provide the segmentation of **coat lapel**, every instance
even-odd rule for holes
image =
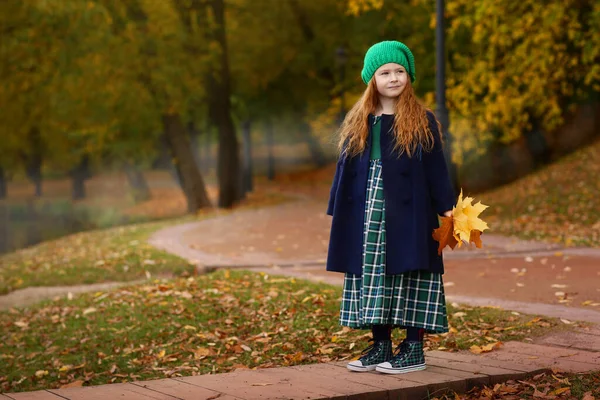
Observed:
[[[382,159],[388,159],[392,158],[393,154],[393,146],[394,142],[392,132],[394,117],[391,115],[383,115],[381,122],[381,135],[380,140]]]

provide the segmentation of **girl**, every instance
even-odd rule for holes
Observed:
[[[417,101],[412,84],[415,79],[415,65],[413,55],[407,46],[397,41],[384,41],[374,45],[367,51],[361,76],[367,87],[361,98],[348,113],[341,127],[339,144],[340,154],[331,190],[327,213],[333,216],[327,264],[327,270],[345,273],[339,324],[354,328],[372,330],[373,342],[358,360],[350,362],[347,366],[352,371],[376,371],[395,374],[425,369],[423,338],[425,332],[440,333],[448,331],[448,326],[442,276],[444,271],[442,259],[437,252],[438,245],[432,237],[433,230],[439,226],[437,215],[451,216],[455,198],[443,153],[439,125],[434,114]],[[406,339],[392,353],[391,332],[394,327],[407,329]]]

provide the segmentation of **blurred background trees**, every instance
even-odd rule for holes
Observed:
[[[31,182],[31,197],[45,197],[44,182],[52,178],[70,179],[73,200],[86,198],[86,181],[104,171],[122,173],[130,185],[132,202],[145,202],[152,196],[147,171],[166,170],[184,193],[189,213],[214,205],[227,208],[239,202],[252,187],[252,176],[275,177],[278,172],[323,167],[335,159],[335,131],[343,115],[365,88],[359,77],[365,50],[376,41],[393,39],[405,42],[414,52],[417,62],[417,92],[426,104],[434,109],[435,71],[434,2],[423,0],[398,1],[382,0],[7,0],[0,2],[0,139],[0,199],[11,196],[7,182]],[[551,0],[543,4],[530,0],[482,1],[446,0],[448,101],[453,139],[453,160],[458,166],[461,187],[475,192],[508,182],[598,137],[600,76],[600,3],[590,0]]]

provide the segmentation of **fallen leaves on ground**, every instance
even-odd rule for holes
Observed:
[[[490,352],[496,349],[498,349],[502,346],[502,342],[497,341],[499,342],[493,342],[482,346],[472,345],[469,350],[473,353],[476,354],[480,354]]]
[[[433,398],[433,400],[510,400],[533,399],[569,399],[596,400],[600,399],[600,372],[577,374],[567,374],[556,371],[539,374],[527,379],[519,380],[510,380],[506,382],[480,388],[475,388],[465,394],[459,394],[455,393]]]
[[[0,312],[0,390],[19,391],[61,387],[70,384],[95,385],[99,384],[233,371],[242,368],[263,368],[345,360],[356,358],[367,345],[370,331],[350,329],[339,325],[339,302],[342,288],[283,277],[240,271],[221,270],[208,275],[170,280],[152,280],[147,283],[47,302],[31,307]],[[502,341],[529,338],[556,328],[556,321],[515,314],[495,308],[464,307],[454,304],[448,306],[450,333],[426,336],[425,348],[452,351],[478,346],[486,348]],[[402,336],[400,330],[394,330],[394,340],[397,344]]]
[[[569,246],[583,246],[600,247],[600,179],[600,140],[584,148],[579,150],[523,178],[481,195],[489,200],[490,206],[486,219],[493,224],[495,232],[531,239],[547,240]]]

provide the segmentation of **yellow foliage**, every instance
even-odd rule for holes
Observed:
[[[383,6],[385,0],[347,0],[347,15],[359,16],[361,14],[371,10],[380,10]]]
[[[453,233],[455,238],[458,242],[460,248],[462,240],[468,243],[470,242],[472,231],[477,231],[482,232],[487,229],[490,229],[486,223],[478,217],[488,206],[479,202],[473,205],[471,201],[475,200],[471,197],[466,197],[463,199],[462,189],[456,205],[453,209],[453,219],[454,229]]]
[[[600,51],[597,46],[589,45],[600,41],[600,5],[596,2],[590,6],[594,10],[588,10],[576,0],[554,0],[542,3],[531,0],[504,0],[484,3],[467,0],[448,0],[446,12],[449,22],[447,42],[455,46],[451,66],[448,96],[455,111],[464,116],[471,116],[477,120],[474,124],[482,132],[497,130],[502,132],[501,141],[507,143],[517,139],[526,131],[532,129],[532,119],[539,120],[543,129],[551,130],[561,125],[566,109],[562,106],[567,98],[583,95],[585,85],[597,85],[600,81]]]
[[[321,105],[313,105],[314,109],[309,112],[309,118],[308,122],[314,135],[324,144],[334,147],[337,145],[338,136],[335,134],[339,127],[339,122],[341,105],[340,103],[341,99],[338,97],[334,97],[325,111],[319,108]],[[363,92],[345,93],[345,109],[347,110],[353,106],[358,101]]]

